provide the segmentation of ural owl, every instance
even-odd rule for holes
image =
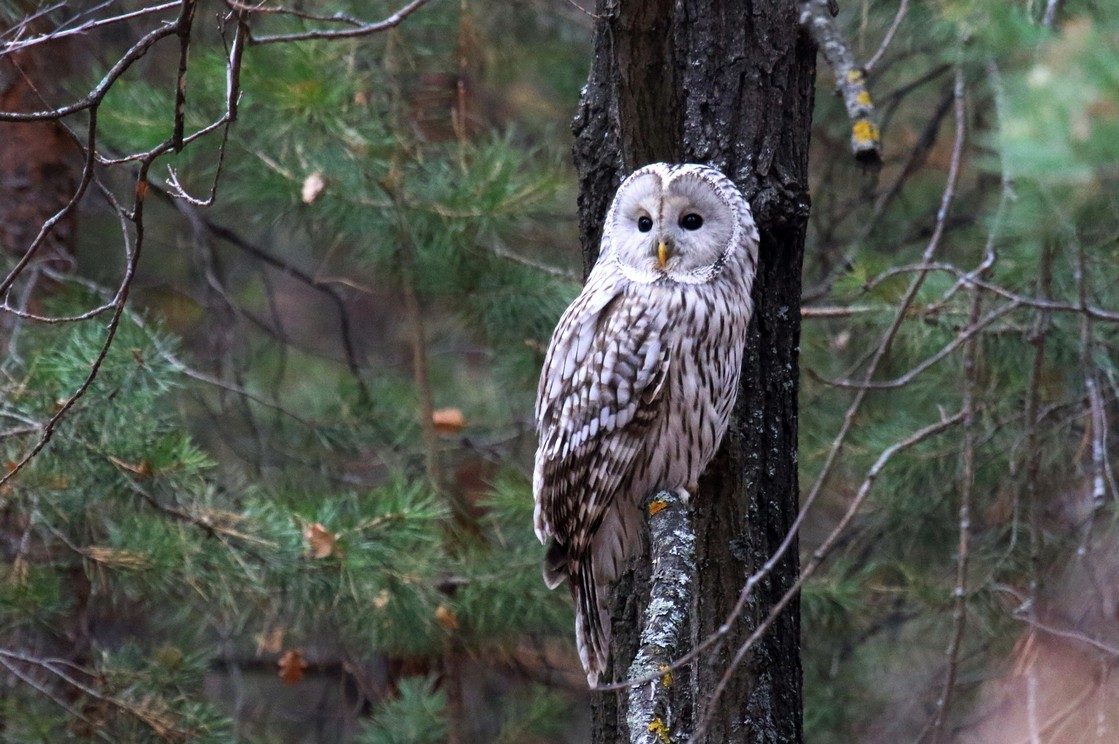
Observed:
[[[538,388],[535,420],[540,439],[534,467],[535,528],[538,538],[548,545],[543,574],[550,589],[569,579],[575,603],[577,647],[591,686],[605,670],[610,644],[609,591],[625,561],[643,540],[640,503],[652,491],[688,488],[691,492],[721,443],[735,400],[748,324],[752,313],[751,292],[757,263],[758,233],[747,203],[732,181],[708,166],[657,164],[642,167],[622,183],[607,214],[599,257],[583,289],[562,316],[551,339]]]

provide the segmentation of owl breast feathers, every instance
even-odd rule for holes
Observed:
[[[725,433],[734,403],[752,307],[750,297],[757,261],[758,236],[748,204],[731,181],[708,166],[653,164],[636,171],[621,184],[607,215],[599,258],[581,293],[565,311],[551,339],[538,388],[535,419],[539,437],[534,470],[535,530],[547,547],[543,578],[551,589],[568,579],[575,602],[577,647],[592,687],[605,671],[610,647],[610,590],[623,564],[644,540],[639,504],[649,492],[694,487]]]

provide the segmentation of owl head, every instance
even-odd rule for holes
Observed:
[[[655,163],[635,171],[620,186],[608,215],[603,236],[602,255],[617,262],[625,274],[633,280],[648,283],[667,280],[688,283],[700,283],[712,280],[727,261],[739,251],[756,263],[757,233],[748,204],[733,183],[718,170],[704,165]]]

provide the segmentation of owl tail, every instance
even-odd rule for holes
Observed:
[[[574,599],[576,615],[576,642],[580,659],[587,674],[588,684],[592,687],[596,687],[601,676],[605,673],[610,650],[611,626],[611,614],[605,597],[599,597],[599,587],[594,576],[593,564],[589,560],[583,565],[578,566],[572,576],[571,586]]]
[[[554,589],[569,578],[575,606],[577,649],[590,686],[596,686],[601,675],[605,672],[607,659],[609,654],[611,625],[609,608],[604,599],[599,597],[598,585],[594,577],[593,557],[581,562],[570,561],[565,546],[554,539],[548,541],[542,571],[544,580],[549,589]]]
[[[553,590],[568,578],[567,555],[565,547],[554,538],[548,540],[542,568],[543,579],[548,589]]]

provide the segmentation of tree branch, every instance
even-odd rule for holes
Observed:
[[[359,37],[391,29],[400,24],[405,18],[425,4],[428,0],[413,0],[382,21],[370,22],[356,22],[360,25],[352,25],[357,20],[348,17],[338,20],[348,22],[352,27],[341,29],[318,30],[296,33],[265,36],[250,36],[250,43],[254,45],[315,39],[334,39]],[[226,0],[231,8],[251,12],[256,11],[252,5],[230,0]]]
[[[815,41],[835,75],[837,91],[842,95],[851,124],[851,150],[857,161],[869,164],[881,164],[881,150],[880,135],[875,109],[866,82],[866,72],[857,63],[830,11],[828,0],[806,0],[800,4],[801,12],[800,21]]]
[[[681,639],[694,603],[694,580],[696,568],[695,535],[687,491],[663,491],[652,494],[643,505],[648,521],[652,568],[649,602],[645,609],[639,649],[628,671],[628,678],[647,680],[630,690],[626,717],[632,744],[662,744],[675,725],[679,710],[691,708],[695,702],[680,699],[687,696],[687,690],[679,686],[674,697],[674,679],[668,665],[679,655]]]

